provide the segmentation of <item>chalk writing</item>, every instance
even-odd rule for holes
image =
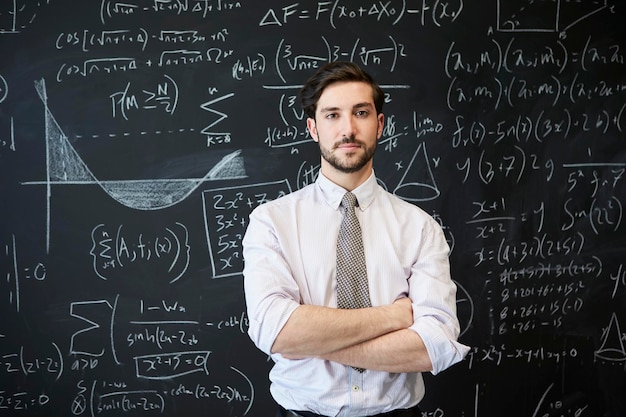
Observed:
[[[244,187],[223,188],[208,190],[203,193],[204,214],[206,234],[213,273],[213,277],[218,278],[226,277],[240,274],[243,267],[243,262],[241,242],[246,228],[248,215],[256,206],[292,192],[287,180]]]
[[[147,236],[140,231],[136,236],[129,237],[124,226],[120,225],[112,229],[107,228],[104,224],[97,225],[91,233],[92,245],[91,253],[94,263],[94,270],[99,277],[106,280],[126,269],[140,263],[144,269],[146,264],[159,265],[158,269],[163,269],[159,272],[168,277],[170,283],[177,281],[186,272],[190,259],[190,249],[188,241],[188,231],[185,225],[178,223],[171,227],[167,227],[161,235]],[[124,275],[128,275],[128,271],[123,271]]]
[[[101,0],[97,2],[8,0],[0,6],[0,249],[0,311],[0,414],[97,416],[172,415],[265,416],[276,412],[266,378],[273,361],[254,347],[247,334],[250,324],[242,289],[242,240],[253,208],[314,183],[321,173],[318,145],[311,139],[299,95],[303,82],[325,62],[351,60],[370,72],[383,89],[384,123],[374,162],[377,184],[408,203],[418,206],[441,226],[448,246],[462,341],[473,349],[448,377],[429,378],[426,396],[420,405],[423,416],[497,416],[503,413],[537,417],[624,416],[623,390],[626,337],[624,330],[626,283],[624,243],[626,88],[626,40],[621,30],[625,6],[614,0],[530,1],[397,0],[244,2],[233,0]],[[454,402],[445,401],[451,391],[462,393]]]
[[[47,270],[45,264],[41,262],[35,262],[30,265],[18,257],[18,247],[15,235],[12,235],[9,243],[4,244],[3,254],[5,257],[4,265],[8,268],[5,272],[6,281],[5,279],[7,297],[6,302],[14,307],[17,312],[20,312],[21,300],[22,299],[20,287],[25,283],[30,282],[41,282],[45,280],[47,276]]]
[[[63,373],[64,362],[58,345],[52,343],[49,356],[44,353],[38,354],[34,352],[26,351],[23,345],[20,347],[18,352],[11,352],[5,353],[0,356],[0,362],[2,371],[7,374],[16,373],[20,373],[27,377],[31,375],[38,374],[53,376],[55,380],[59,380]]]

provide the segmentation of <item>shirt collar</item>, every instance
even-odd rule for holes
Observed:
[[[320,170],[316,183],[322,192],[322,194],[328,205],[335,209],[339,208],[342,199],[347,190],[334,183],[326,177],[325,177]],[[377,183],[373,170],[372,173],[367,180],[352,191],[355,195],[360,209],[365,210],[373,202]]]

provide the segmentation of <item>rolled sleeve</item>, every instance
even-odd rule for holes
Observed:
[[[456,286],[450,277],[449,260],[449,248],[442,231],[434,221],[428,227],[424,228],[422,235],[422,245],[417,261],[413,266],[410,281],[410,296],[413,302],[414,323],[410,328],[420,335],[425,345],[433,367],[431,373],[436,374],[461,361],[468,352],[470,348],[456,341],[461,331],[456,312]]]
[[[291,276],[291,272],[283,257],[279,242],[265,212],[261,206],[251,213],[249,224],[243,239],[244,269],[244,290],[249,321],[248,333],[251,339],[260,350],[269,355],[274,342],[279,333],[293,312],[299,305],[299,290]]]
[[[423,318],[417,320],[411,328],[418,333],[424,342],[432,364],[432,369],[431,373],[435,375],[441,372],[462,360],[471,348],[456,341],[454,337],[445,333],[437,323],[432,323],[435,319]]]

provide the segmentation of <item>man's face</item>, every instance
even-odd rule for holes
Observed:
[[[382,133],[384,116],[376,113],[371,86],[362,82],[340,82],[328,86],[323,92],[318,101],[315,119],[307,118],[307,126],[313,138],[319,145],[322,158],[322,168],[331,168],[342,173],[351,173],[371,169],[373,156],[376,148],[377,141]]]

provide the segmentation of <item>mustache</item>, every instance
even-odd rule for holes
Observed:
[[[340,145],[350,143],[354,143],[358,144],[362,146],[365,145],[359,139],[358,141],[354,135],[353,135],[349,137],[344,137],[343,139],[339,141],[334,144],[334,148],[338,148]]]

